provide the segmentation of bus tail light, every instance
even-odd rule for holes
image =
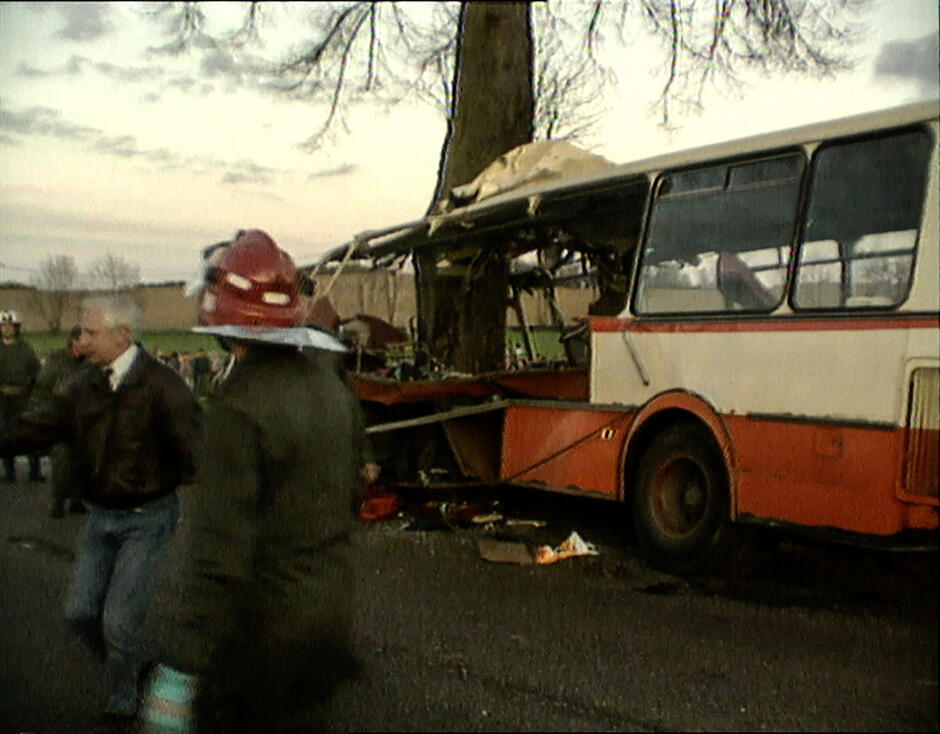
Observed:
[[[940,467],[938,440],[940,433],[940,367],[925,367],[912,370],[909,406],[906,429],[905,468],[905,490],[908,495],[932,500],[935,504],[938,499],[938,471]]]

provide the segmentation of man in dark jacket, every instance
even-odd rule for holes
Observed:
[[[75,326],[70,330],[66,346],[49,354],[46,358],[39,375],[33,395],[33,401],[49,401],[67,394],[69,384],[83,369],[95,369],[85,359],[80,347],[81,327]],[[85,508],[81,500],[81,493],[77,478],[73,476],[73,463],[71,457],[71,450],[67,442],[53,446],[49,453],[51,466],[52,496],[51,517],[60,518],[64,515],[68,501],[68,511],[72,513],[85,513]]]
[[[195,718],[198,731],[314,731],[332,687],[355,669],[350,643],[354,576],[348,559],[353,500],[364,459],[359,454],[361,426],[353,398],[333,370],[320,370],[287,338],[308,330],[295,327],[302,313],[297,296],[297,273],[291,260],[265,233],[253,229],[241,234],[222,257],[203,296],[202,323],[219,329],[236,360],[231,372],[209,398],[199,459],[198,487],[183,496],[182,556],[168,619],[161,622],[163,656],[143,711],[148,722],[175,698],[180,676],[196,680]]]
[[[0,426],[10,422],[25,409],[36,383],[41,364],[30,344],[22,338],[20,321],[14,311],[0,311],[0,375]],[[29,455],[30,481],[43,481],[40,469],[40,455],[31,451]],[[7,482],[15,482],[15,455],[5,453],[3,457]]]
[[[83,497],[92,505],[79,544],[74,582],[66,604],[66,619],[83,640],[104,659],[107,697],[104,714],[110,718],[131,718],[137,710],[139,677],[149,656],[143,626],[156,579],[178,517],[177,486],[190,482],[194,474],[193,453],[199,430],[199,409],[192,395],[180,378],[132,341],[141,313],[132,300],[118,296],[88,300],[84,305],[80,345],[89,362],[102,368],[87,370],[70,383],[68,391],[50,402],[35,403],[0,435],[0,451],[34,450],[67,441],[71,446]]]

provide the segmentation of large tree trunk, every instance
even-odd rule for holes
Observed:
[[[532,64],[533,52],[529,2],[463,2],[460,9],[453,103],[440,163],[437,186],[429,212],[446,196],[452,187],[469,182],[497,157],[530,140],[533,133],[534,101]],[[438,257],[432,252],[419,252],[415,255],[419,337],[432,358],[449,368],[467,372],[476,372],[502,368],[505,346],[504,338],[508,289],[508,262],[498,242],[481,238],[479,253],[468,263],[449,271],[438,266]]]

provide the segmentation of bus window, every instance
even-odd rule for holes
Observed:
[[[907,131],[883,137],[821,147],[814,160],[804,240],[799,256],[795,283],[794,306],[801,309],[885,307],[898,305],[905,299],[909,288],[923,200],[931,144],[929,136],[922,131]]]
[[[796,281],[795,301],[808,308],[832,308],[839,307],[842,301],[843,265],[839,255],[839,243],[833,240],[806,242],[800,250],[799,276]]]
[[[798,153],[784,156],[663,175],[653,203],[648,233],[642,256],[635,307],[639,314],[653,314],[740,311],[770,312],[782,301],[786,279],[786,271],[796,217],[803,158]]]

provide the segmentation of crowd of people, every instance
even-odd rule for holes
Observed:
[[[181,377],[186,385],[200,397],[205,397],[219,380],[229,363],[229,356],[221,351],[208,351],[203,349],[192,352],[185,352],[171,351],[167,352],[155,351],[155,357],[169,367]]]
[[[22,373],[23,390],[4,390],[0,456],[32,455],[61,445],[67,453],[69,488],[89,510],[79,539],[74,578],[65,603],[65,621],[103,664],[105,695],[102,716],[119,727],[142,725],[148,731],[314,731],[334,685],[356,673],[351,641],[353,577],[347,556],[357,493],[378,477],[358,403],[341,378],[328,351],[343,353],[343,345],[319,335],[315,350],[304,322],[309,306],[294,261],[265,232],[249,229],[207,252],[199,322],[218,338],[230,358],[224,363],[207,353],[153,356],[134,339],[142,316],[133,300],[116,295],[84,302],[80,330],[71,334],[63,360],[74,358],[75,373],[37,392],[41,366],[27,355],[15,370],[6,363],[14,343],[22,344],[15,314],[3,315],[2,379]],[[174,569],[157,622],[149,618],[163,569]],[[179,558],[167,564],[170,541],[182,516]]]

